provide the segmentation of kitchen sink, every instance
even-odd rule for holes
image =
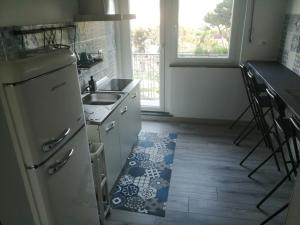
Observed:
[[[117,102],[121,97],[121,95],[120,94],[112,93],[93,93],[86,95],[82,100],[84,105],[111,105]]]
[[[101,87],[100,86],[99,90],[108,91],[123,91],[128,84],[132,82],[132,79],[110,79],[112,80],[108,80],[110,81],[106,83]]]

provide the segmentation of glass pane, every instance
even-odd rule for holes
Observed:
[[[191,0],[179,0],[178,42],[177,56],[180,58],[228,58],[231,33],[232,18],[233,4],[234,0],[211,0],[207,1]]]
[[[130,21],[131,33],[132,63],[133,73],[133,78],[141,80],[141,104],[143,108],[160,108],[160,35],[160,0],[129,0],[130,12],[136,14],[136,19]]]

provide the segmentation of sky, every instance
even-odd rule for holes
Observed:
[[[224,0],[179,0],[179,4],[180,10],[179,15],[180,25],[187,26],[191,26],[191,27],[203,25],[203,19],[206,14],[214,9],[217,4]],[[136,14],[137,16],[136,20],[132,20],[132,26],[139,26],[144,25],[148,27],[157,26],[159,23],[160,14],[159,9],[159,0],[130,0],[130,12]]]

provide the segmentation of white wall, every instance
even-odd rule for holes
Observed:
[[[288,4],[286,13],[289,14],[300,14],[300,0],[288,0]]]
[[[187,117],[209,119],[222,119],[231,120],[235,119],[240,112],[245,108],[248,102],[245,93],[239,69],[225,68],[220,69],[216,68],[186,67],[177,67],[173,68],[168,66],[171,62],[167,60],[165,81],[166,85],[165,95],[166,103],[165,110],[178,117]],[[243,52],[241,58],[242,60],[255,59],[259,60],[268,59],[276,59],[278,52],[281,33],[281,28],[285,11],[286,1],[282,0],[256,0],[255,17],[253,24],[253,38],[254,42],[251,44],[248,42],[247,35],[249,31],[249,21],[245,23],[245,27],[243,43]],[[248,7],[246,16],[248,21],[250,17],[250,11],[251,1],[248,1]],[[265,44],[261,45],[262,40]]]
[[[188,117],[206,119],[210,119],[231,120],[237,117],[240,112],[240,110],[247,106],[246,95],[242,82],[239,69],[235,68],[171,68],[170,71],[171,74],[167,83],[168,85],[168,94],[167,107],[174,116],[181,117]]]
[[[77,0],[1,0],[0,5],[0,26],[26,25],[43,24],[49,23],[64,22],[68,22],[72,21],[74,16],[78,10],[77,7]]]
[[[286,9],[287,2],[284,0],[256,0],[255,3],[252,30],[252,43],[249,42],[250,30],[251,13],[253,1],[248,1],[247,5],[247,9],[245,25],[244,30],[242,50],[241,57],[241,61],[252,60],[276,60],[278,55],[279,46],[281,38],[281,32],[283,27],[284,17]]]

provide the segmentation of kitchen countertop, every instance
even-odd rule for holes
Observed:
[[[248,69],[257,75],[284,101],[293,114],[300,118],[300,76],[295,73],[279,63],[274,61],[270,62],[258,61],[249,61],[247,64]]]
[[[83,105],[85,115],[86,123],[92,125],[102,125],[105,120],[122,102],[134,88],[138,85],[140,81],[138,80],[133,80],[131,83],[126,86],[124,90],[120,92],[116,91],[102,91],[100,92],[109,93],[116,93],[121,94],[121,97],[115,104],[111,105]],[[83,97],[89,94],[90,93],[82,94],[82,98]]]

